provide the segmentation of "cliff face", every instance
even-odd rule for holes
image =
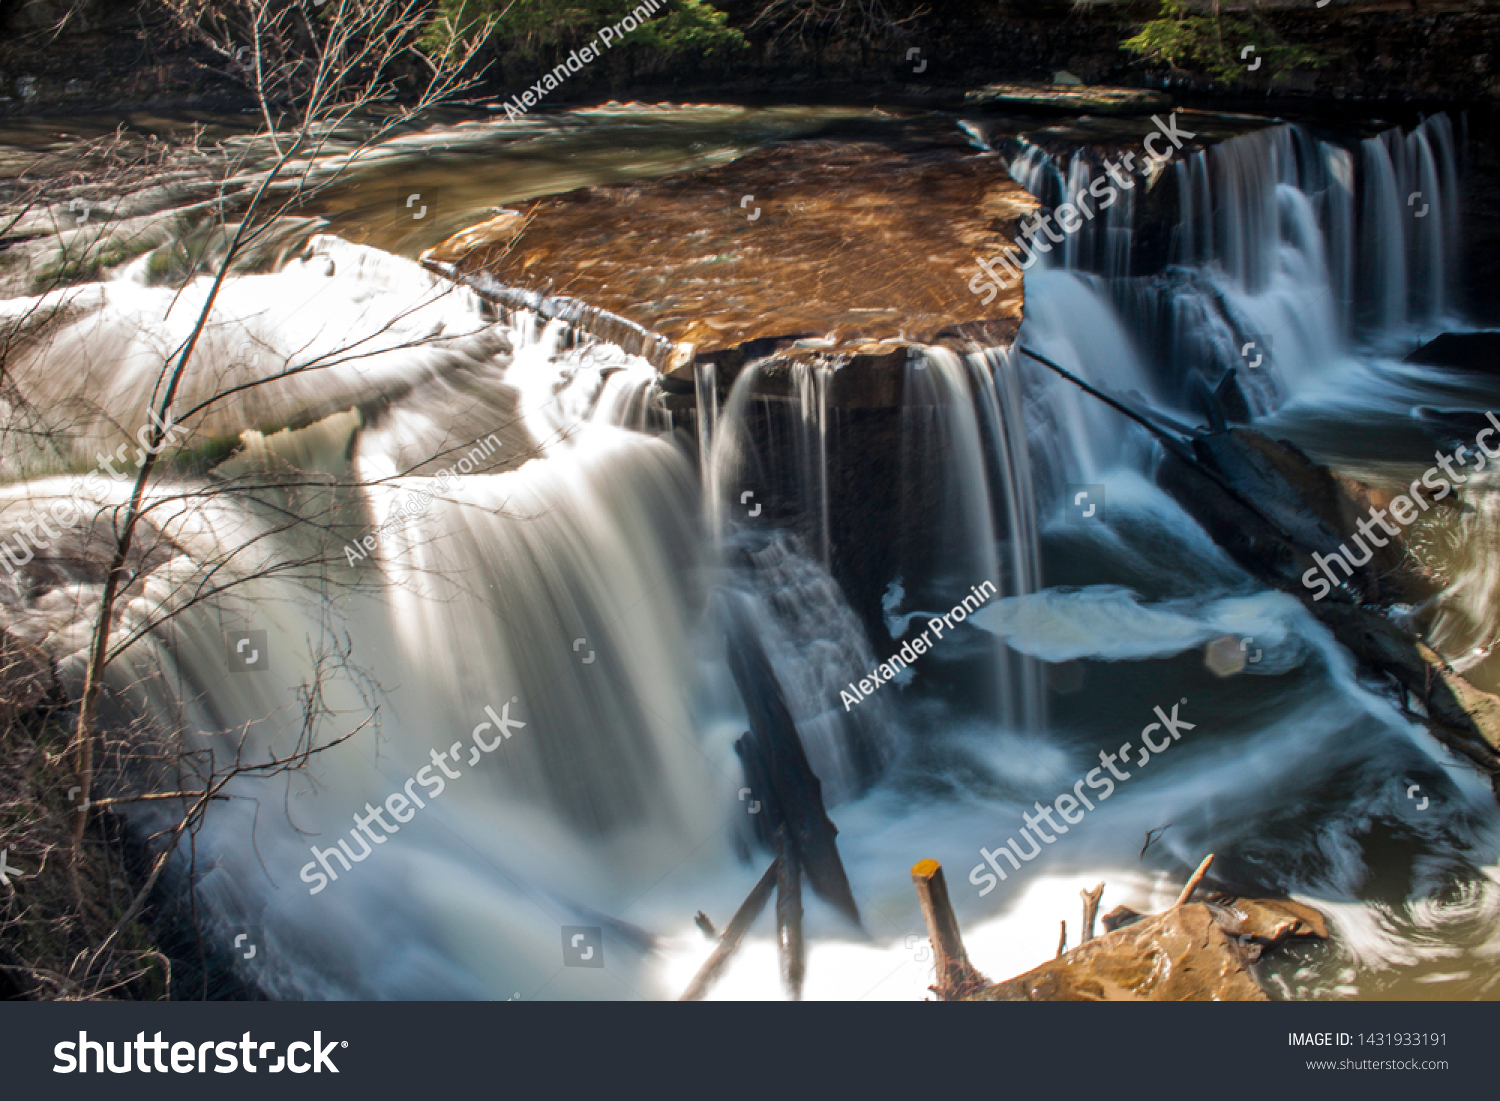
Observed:
[[[867,23],[788,24],[785,18],[756,22],[768,0],[720,0],[750,43],[746,50],[707,57],[663,56],[641,48],[616,50],[568,82],[557,102],[652,94],[720,98],[846,94],[881,98],[946,99],[962,89],[1001,79],[1049,80],[1063,69],[1091,83],[1160,84],[1167,73],[1120,50],[1119,44],[1157,11],[1155,2],[1060,4],[1049,1],[886,0],[887,19]],[[1249,71],[1235,94],[1263,95],[1276,90],[1334,99],[1425,99],[1494,101],[1500,98],[1500,0],[1332,2],[1325,6],[1269,0],[1256,8],[1284,43],[1313,46],[1333,57],[1324,69],[1279,73],[1269,63]],[[242,93],[217,71],[211,59],[175,43],[149,0],[0,0],[0,113],[17,114],[106,110],[153,105],[230,107]],[[493,92],[520,90],[551,64],[541,58],[495,57]],[[1248,6],[1230,1],[1225,11]]]

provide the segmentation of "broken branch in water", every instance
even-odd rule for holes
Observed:
[[[1174,906],[1179,907],[1187,902],[1206,874],[1214,859],[1214,854],[1209,854],[1200,864],[1185,885]]]
[[[956,916],[952,907],[941,866],[936,860],[926,859],[913,866],[911,874],[934,953],[935,982],[931,989],[943,1000],[957,1000],[987,985],[989,981],[974,968],[967,957]]]
[[[1080,945],[1088,942],[1094,937],[1096,919],[1105,884],[1102,882],[1093,889],[1080,891],[1080,895],[1083,900],[1083,921]]]
[[[779,856],[771,864],[736,912],[720,938],[718,944],[680,997],[679,1001],[696,1001],[701,999],[719,978],[729,959],[758,915],[764,908],[778,880]]]
[[[800,1001],[805,973],[805,954],[802,927],[802,911],[799,860],[787,826],[783,824],[776,831],[777,902],[776,906],[778,955],[783,986],[790,1001]]]
[[[1146,836],[1146,840],[1140,852],[1142,858],[1149,846],[1159,839],[1166,829],[1170,828],[1172,824],[1168,823],[1167,825],[1149,830]]]

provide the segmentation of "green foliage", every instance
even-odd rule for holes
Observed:
[[[439,0],[437,16],[425,35],[423,46],[439,53],[447,42],[491,21],[493,39],[503,52],[534,58],[548,51],[562,52],[585,43],[604,27],[613,26],[639,6],[642,0]],[[744,47],[745,39],[739,31],[727,26],[727,15],[704,0],[668,0],[668,4],[620,40],[671,54],[690,52],[704,54],[720,49]]]
[[[1216,8],[1209,13],[1191,7],[1186,0],[1162,0],[1157,18],[1146,23],[1137,34],[1121,43],[1123,49],[1148,58],[1165,62],[1174,69],[1228,84],[1242,79],[1258,57],[1274,79],[1284,76],[1287,71],[1300,66],[1320,68],[1332,59],[1312,48],[1285,44],[1262,19],[1237,15],[1221,15]],[[1254,46],[1254,53],[1247,58],[1241,56],[1246,46]]]

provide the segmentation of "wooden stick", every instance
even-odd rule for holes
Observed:
[[[797,854],[786,825],[782,824],[776,831],[777,869],[777,892],[776,905],[778,952],[782,982],[790,1001],[800,1001],[805,973],[805,955],[802,926],[803,911],[800,894],[800,867]]]
[[[1094,889],[1081,891],[1080,895],[1083,900],[1083,924],[1080,945],[1094,938],[1096,919],[1105,884],[1101,882]]]
[[[1214,854],[1209,854],[1199,865],[1183,889],[1174,906],[1181,906],[1185,904],[1206,874],[1214,859]]]
[[[718,944],[680,997],[680,1001],[700,1001],[717,980],[748,929],[765,906],[777,882],[779,860],[774,860],[736,912],[720,938]]]
[[[1065,953],[1067,945],[1067,935],[1066,920],[1061,920],[1060,937],[1057,949],[1056,956],[1060,957]]]
[[[937,861],[928,859],[919,862],[910,870],[935,956],[935,983],[933,988],[943,1000],[953,1000],[987,984],[987,980],[971,964],[964,948],[958,923],[952,907],[941,866]]]

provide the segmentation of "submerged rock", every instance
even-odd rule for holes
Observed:
[[[1500,368],[1500,331],[1483,331],[1472,333],[1444,333],[1418,348],[1406,357],[1405,362],[1418,365],[1493,372]]]

